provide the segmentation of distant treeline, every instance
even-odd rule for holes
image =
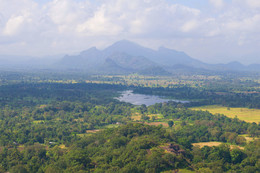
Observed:
[[[217,92],[210,90],[198,88],[195,88],[187,86],[177,86],[175,87],[165,87],[167,88],[161,87],[154,88],[146,87],[134,87],[134,92],[143,94],[152,95],[164,96],[170,98],[180,99],[185,100],[191,100],[191,102],[186,104],[186,106],[190,107],[194,106],[211,105],[216,105],[214,104],[230,107],[242,107],[255,108],[260,109],[260,93],[256,92],[247,92],[242,93],[234,92],[230,91],[229,93],[228,91],[222,92]]]

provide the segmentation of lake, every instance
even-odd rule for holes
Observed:
[[[144,105],[148,106],[152,105],[156,103],[161,103],[171,101],[183,103],[188,103],[189,101],[178,100],[172,99],[166,99],[162,97],[158,96],[150,95],[140,94],[136,94],[131,90],[127,90],[122,92],[121,91],[121,96],[116,98],[117,99],[120,101],[127,102],[128,102],[135,105],[139,105],[146,104]]]

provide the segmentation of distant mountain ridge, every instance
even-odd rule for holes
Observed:
[[[231,62],[227,64],[208,64],[195,59],[186,54],[186,53],[163,47],[161,47],[157,50],[155,50],[141,46],[133,42],[125,40],[121,40],[102,50],[100,50],[94,47],[83,51],[77,55],[67,55],[62,58],[54,57],[48,57],[39,59],[31,57],[21,56],[0,56],[0,67],[6,68],[10,67],[17,68],[49,69],[54,71],[59,70],[65,71],[86,72],[92,74],[125,74],[136,73],[148,75],[170,75],[174,73],[206,73],[210,72],[210,73],[230,71],[236,72],[237,71],[242,72],[246,71],[253,72],[260,72],[260,64],[253,64],[246,66],[238,62]]]
[[[182,52],[167,48],[161,47],[157,50],[150,49],[139,45],[133,42],[122,40],[115,43],[103,50],[98,50],[97,48],[93,47],[80,53],[79,55],[73,56],[65,56],[57,65],[62,68],[78,69],[94,73],[117,74],[137,73],[150,75],[167,75],[176,72],[195,72],[202,71],[206,72],[211,71],[260,71],[260,65],[256,64],[245,66],[238,62],[231,62],[227,64],[208,64],[195,59]]]
[[[185,53],[162,47],[156,50],[149,49],[132,42],[126,40],[122,40],[115,43],[103,50],[99,50],[94,47],[91,48],[82,52],[78,55],[74,56],[65,56],[57,65],[60,67],[74,69],[79,69],[95,73],[108,73],[112,74],[114,73],[118,74],[123,73],[137,73],[158,75],[162,74],[164,75],[169,74],[173,70],[173,66],[179,65],[183,65],[191,67],[202,67],[206,64],[190,57]]]

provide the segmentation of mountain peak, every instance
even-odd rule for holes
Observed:
[[[116,42],[110,46],[108,47],[104,50],[105,54],[109,54],[108,55],[115,53],[122,52],[132,55],[137,56],[141,55],[148,50],[147,49],[147,48],[141,46],[136,43],[126,40],[122,40],[117,42]]]
[[[92,47],[86,50],[81,52],[80,54],[82,55],[87,54],[91,54],[99,52],[99,51],[96,47]]]
[[[106,49],[106,50],[111,49],[118,51],[122,49],[123,50],[125,50],[131,48],[142,47],[136,43],[126,40],[121,40],[119,41],[118,41],[113,44],[107,48]]]
[[[116,44],[123,45],[139,45],[137,43],[124,39],[122,40],[120,40],[114,43],[113,45],[118,45]]]
[[[173,49],[168,48],[163,46],[162,46],[160,47],[159,47],[158,51],[161,52],[173,52],[181,54],[185,54],[185,53],[181,51],[177,51]]]
[[[95,46],[90,48],[88,49],[90,50],[98,50]]]
[[[97,48],[93,47],[87,50],[82,52],[79,56],[69,57],[65,58],[66,61],[63,61],[66,65],[78,67],[90,69],[95,69],[96,71],[100,68],[107,68],[107,71],[114,69],[121,70],[121,71],[136,72],[140,70],[145,70],[149,67],[154,67],[167,68],[172,71],[172,66],[178,64],[184,64],[188,66],[193,66],[197,64],[201,65],[201,62],[193,59],[184,53],[163,47],[159,48],[159,50],[154,50],[143,46],[128,40],[120,40],[103,50],[98,50]],[[105,69],[101,71],[106,71]],[[153,70],[148,70],[149,72]],[[115,67],[117,68],[110,68]]]
[[[172,49],[167,48],[163,46],[162,46],[158,48],[158,51],[163,52],[169,52],[171,51],[178,52]]]

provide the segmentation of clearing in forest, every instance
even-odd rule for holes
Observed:
[[[97,129],[93,130],[86,130],[86,133],[95,133],[100,131],[100,129]]]
[[[145,116],[149,116],[150,118],[151,121],[153,116],[154,117],[155,117],[156,120],[163,120],[164,118],[162,114],[150,114]],[[141,116],[142,114],[136,112],[134,113],[133,113],[131,118],[132,118],[133,121],[140,121],[141,120]]]
[[[260,139],[260,138],[255,137],[251,137],[247,135],[249,134],[246,134],[242,135],[238,135],[244,137],[248,143],[253,141],[256,140]]]
[[[145,122],[145,124],[149,125],[153,125],[157,126],[161,125],[165,127],[169,127],[168,123],[166,122],[148,122],[150,123]]]
[[[233,118],[234,118],[237,116],[238,119],[243,120],[247,122],[252,122],[259,123],[260,121],[260,109],[239,108],[232,108],[220,106],[215,105],[211,105],[209,106],[195,107],[191,109],[193,110],[197,110],[208,111],[213,114],[223,114],[228,117]]]
[[[201,148],[205,146],[211,147],[216,146],[218,146],[225,143],[221,142],[201,142],[199,143],[194,143],[191,145],[195,146],[199,146]],[[242,147],[235,145],[230,145],[231,150],[232,149],[235,148],[244,149],[244,147]]]

